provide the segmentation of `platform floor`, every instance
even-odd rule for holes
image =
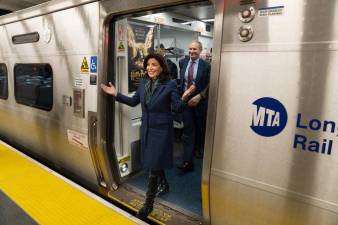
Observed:
[[[106,225],[116,224],[120,225],[143,224],[147,224],[142,221],[116,207],[103,199],[95,195],[33,160],[0,141],[0,225],[33,225],[37,224],[48,225]]]

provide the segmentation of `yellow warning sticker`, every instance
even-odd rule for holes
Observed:
[[[129,156],[125,156],[121,158],[118,160],[119,164],[125,163],[129,161],[131,157],[128,155]]]
[[[172,215],[160,209],[155,208],[151,213],[150,216],[152,217],[151,219],[157,223],[163,225],[161,224],[165,225],[164,223],[168,222],[172,217]],[[142,209],[143,203],[141,200],[137,199],[132,199],[129,203],[132,207],[138,210]]]
[[[118,51],[120,52],[124,52],[125,50],[125,49],[124,45],[122,41],[121,40],[118,46]]]
[[[83,72],[89,72],[89,68],[87,59],[85,58],[87,57],[84,57],[82,62],[80,71]]]

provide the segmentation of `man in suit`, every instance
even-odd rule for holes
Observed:
[[[180,73],[180,90],[181,94],[192,85],[195,85],[196,89],[188,102],[188,106],[183,112],[183,121],[184,125],[182,138],[184,148],[183,163],[178,166],[179,172],[180,174],[184,174],[194,169],[193,159],[194,155],[194,151],[201,151],[204,145],[204,141],[206,121],[206,116],[208,103],[207,98],[210,76],[210,66],[207,62],[200,58],[200,54],[202,50],[202,46],[201,42],[194,40],[189,44],[189,56],[179,61]]]

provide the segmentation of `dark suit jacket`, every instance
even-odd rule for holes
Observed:
[[[167,57],[166,62],[168,66],[169,72],[171,76],[171,79],[175,79],[176,80],[178,76],[178,70],[176,64],[169,59]]]
[[[195,82],[196,90],[192,96],[192,97],[196,95],[201,93],[202,91],[206,89],[209,84],[210,78],[210,65],[204,60],[200,58],[199,60]],[[180,73],[180,90],[181,96],[184,92],[185,77],[184,76],[190,59],[191,58],[187,57],[179,61]],[[200,116],[206,115],[207,109],[207,98],[203,99],[202,98],[198,105],[194,109],[197,115]]]
[[[135,94],[131,97],[126,96],[118,93],[115,100],[133,107],[141,103],[142,112],[141,137],[141,159],[145,168],[155,170],[172,168],[173,164],[173,120],[171,111],[182,111],[184,106],[183,102],[181,101],[175,81],[170,80],[161,82],[155,91],[148,105],[145,104],[145,88],[146,80],[142,79]]]

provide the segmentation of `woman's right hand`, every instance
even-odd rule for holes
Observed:
[[[105,85],[106,84],[101,84],[100,86],[102,90],[106,93],[110,95],[115,96],[117,95],[117,93],[116,89],[111,82],[109,82],[109,86]]]

